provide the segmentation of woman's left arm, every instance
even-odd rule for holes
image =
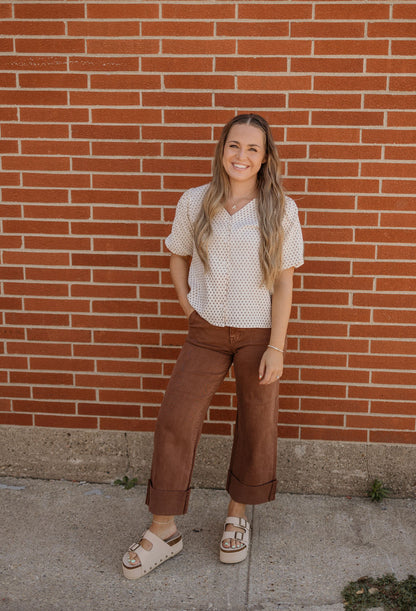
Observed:
[[[269,344],[281,350],[284,350],[286,336],[292,303],[293,282],[294,266],[282,271],[275,283],[272,298],[272,324]],[[259,376],[260,384],[266,385],[275,382],[277,378],[280,378],[283,372],[283,360],[284,354],[272,348],[267,348],[263,355],[259,368]]]

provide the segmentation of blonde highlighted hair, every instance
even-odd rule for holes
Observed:
[[[257,209],[261,240],[260,238],[259,258],[264,284],[272,293],[274,284],[280,272],[281,266],[283,231],[282,224],[285,208],[285,197],[281,183],[280,162],[270,127],[266,120],[259,115],[252,113],[237,115],[224,126],[221,136],[217,144],[213,164],[213,178],[204,196],[201,209],[195,223],[194,230],[194,237],[196,248],[206,270],[208,269],[208,248],[209,238],[212,232],[212,220],[222,207],[231,194],[230,180],[223,166],[223,160],[224,148],[231,128],[237,124],[251,125],[261,130],[264,135],[266,160],[262,165],[257,176]]]

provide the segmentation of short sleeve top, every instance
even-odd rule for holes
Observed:
[[[224,208],[217,213],[212,222],[212,233],[209,240],[208,249],[209,270],[205,271],[204,266],[195,247],[193,236],[193,228],[202,204],[203,198],[209,184],[187,190],[179,200],[171,232],[165,242],[168,249],[174,254],[192,257],[188,279],[190,289],[187,297],[190,304],[203,318],[213,325],[222,327],[227,326],[241,328],[271,328],[271,293],[264,284],[259,259],[260,233],[255,198],[231,216]],[[284,238],[282,249],[282,270],[292,267],[297,268],[303,264],[303,241],[297,206],[291,198],[286,197],[283,222]]]

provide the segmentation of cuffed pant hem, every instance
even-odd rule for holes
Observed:
[[[151,513],[158,515],[181,515],[187,513],[190,494],[190,488],[184,491],[176,490],[160,490],[153,488],[152,481],[149,479],[147,489],[146,504],[147,504]]]
[[[236,502],[246,504],[260,504],[274,500],[276,491],[277,482],[275,479],[264,484],[253,486],[244,484],[229,471],[228,474],[226,488],[232,499]]]

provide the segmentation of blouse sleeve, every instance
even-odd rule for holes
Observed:
[[[286,213],[283,221],[284,237],[282,253],[282,264],[281,269],[284,270],[293,267],[300,267],[304,262],[304,246],[301,226],[300,224],[297,207],[294,201],[289,198],[286,201]]]
[[[188,194],[186,191],[181,197],[177,205],[174,221],[172,227],[171,232],[165,241],[167,248],[174,254],[182,256],[188,256],[193,254],[193,228],[189,217],[188,200]]]

